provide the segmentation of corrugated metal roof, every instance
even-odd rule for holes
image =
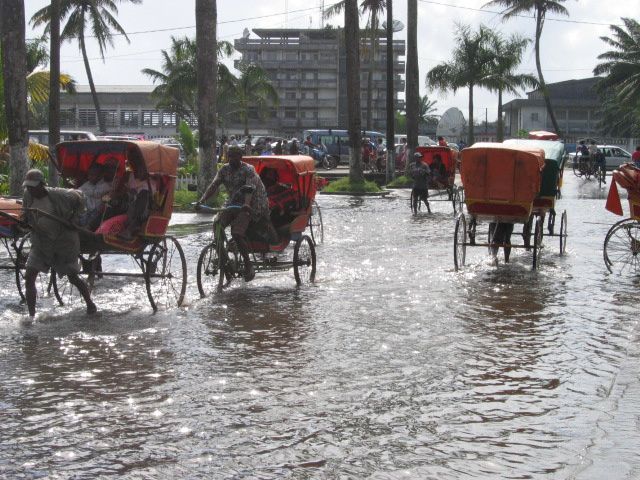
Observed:
[[[154,85],[97,85],[95,86],[97,93],[150,93],[157,87]],[[79,93],[90,93],[90,89],[89,85],[76,85],[76,91]]]

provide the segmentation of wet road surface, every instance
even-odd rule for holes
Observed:
[[[556,239],[547,239],[539,271],[532,272],[530,252],[513,252],[511,264],[492,265],[483,248],[467,249],[467,266],[457,274],[453,267],[453,217],[450,203],[433,204],[434,213],[411,216],[406,189],[385,200],[319,196],[325,227],[325,244],[318,246],[317,284],[296,289],[293,272],[261,275],[248,285],[240,281],[218,297],[199,300],[194,278],[197,254],[210,237],[206,215],[175,215],[172,230],[185,249],[189,271],[187,306],[152,315],[142,285],[120,279],[98,282],[95,299],[101,311],[96,317],[85,317],[82,307],[57,307],[45,299],[34,324],[25,323],[25,308],[18,303],[12,276],[3,274],[0,320],[0,475],[9,478],[93,478],[124,475],[133,478],[573,478],[640,478],[638,419],[640,399],[637,297],[640,278],[607,274],[602,258],[602,243],[609,226],[619,219],[604,210],[606,192],[567,173],[559,210],[567,209],[569,222],[568,254],[560,258]]]

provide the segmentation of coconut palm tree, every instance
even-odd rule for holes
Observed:
[[[124,29],[118,22],[116,18],[118,12],[117,3],[125,1],[135,4],[140,4],[143,0],[60,0],[60,19],[66,19],[66,23],[60,35],[61,42],[77,39],[81,51],[97,117],[98,124],[100,132],[106,132],[105,122],[102,116],[86,49],[86,37],[89,30],[98,43],[100,54],[104,62],[104,56],[107,46],[114,47],[113,37],[114,33],[122,35],[129,43],[129,39]],[[52,17],[52,6],[48,5],[35,13],[31,19],[31,24],[35,27],[46,24],[46,30],[49,30]]]
[[[26,63],[25,22],[24,0],[3,0],[0,4],[0,42],[2,71],[0,76],[3,80],[5,114],[10,152],[10,166],[9,189],[11,195],[22,195],[22,182],[27,169],[27,156],[28,136]]]
[[[522,61],[522,55],[531,41],[515,33],[505,40],[499,33],[492,33],[488,45],[492,58],[485,82],[487,89],[497,92],[498,98],[497,141],[501,143],[504,139],[503,92],[517,94],[519,90],[527,87],[536,88],[540,85],[534,75],[514,73]]]
[[[485,86],[488,70],[492,57],[487,45],[490,38],[490,31],[482,24],[477,31],[472,32],[469,26],[459,25],[456,36],[457,44],[452,55],[452,61],[439,64],[428,72],[426,78],[428,87],[443,90],[451,90],[455,93],[458,89],[466,87],[469,93],[468,145],[472,145],[474,141],[474,100],[473,95],[475,86]]]
[[[438,118],[435,114],[437,101],[433,100],[429,100],[428,95],[424,95],[419,98],[418,115],[418,125],[427,125],[434,122],[437,122]]]
[[[217,162],[216,147],[216,100],[217,78],[217,5],[216,0],[196,0],[195,7],[196,22],[197,100],[197,111],[199,135],[199,173],[198,190],[201,195],[213,178]]]
[[[407,153],[406,158],[411,159],[418,145],[419,107],[419,71],[417,47],[417,19],[418,13],[417,4],[417,0],[408,0],[407,33],[406,76],[406,122],[407,144]],[[406,168],[408,173],[410,162],[406,161]]]
[[[361,116],[360,93],[360,43],[358,6],[356,0],[345,0],[344,11],[346,58],[347,96],[348,123],[350,155],[350,167],[349,178],[351,183],[364,183],[364,175],[361,154]]]
[[[605,75],[597,84],[597,88],[601,93],[613,90],[620,103],[635,106],[640,106],[640,23],[636,20],[629,18],[621,18],[625,28],[615,25],[610,26],[613,33],[611,37],[600,37],[603,41],[613,49],[599,55],[598,59],[603,61],[594,68],[593,74],[598,76]]]
[[[277,92],[266,73],[262,68],[254,64],[239,64],[240,75],[236,82],[235,97],[232,101],[234,111],[238,114],[244,127],[244,132],[245,136],[249,135],[248,121],[249,117],[249,111],[255,108],[260,116],[264,115],[268,108],[269,104],[277,105],[279,100]]]
[[[60,92],[58,86],[60,74],[60,10],[61,0],[51,0],[51,16],[49,24],[50,36],[50,68],[48,113],[49,141],[49,146],[52,153],[52,159],[49,165],[49,181],[50,185],[57,186],[59,182],[58,173],[53,162],[56,162],[56,154],[54,146],[60,141]]]
[[[375,68],[375,58],[379,41],[380,32],[379,28],[380,24],[380,18],[386,6],[386,0],[361,0],[360,5],[360,10],[363,15],[367,15],[367,21],[365,30],[369,43],[367,50],[368,53],[367,58],[367,92],[366,115],[366,130],[372,130],[373,94],[373,75]],[[345,6],[345,0],[343,0],[327,8],[324,12],[325,17],[330,17],[342,13]]]
[[[553,110],[549,94],[542,72],[540,57],[540,41],[543,29],[544,23],[547,13],[562,15],[569,15],[568,11],[562,4],[567,0],[492,0],[483,6],[488,7],[496,6],[505,8],[501,15],[505,21],[510,19],[532,11],[534,15],[536,23],[535,38],[535,54],[539,85],[544,98],[546,107],[556,133],[561,135],[561,132]]]
[[[197,72],[196,50],[196,41],[187,37],[178,38],[171,37],[172,43],[170,49],[160,51],[163,57],[161,70],[146,68],[141,71],[157,85],[152,94],[157,100],[157,108],[173,113],[182,118],[191,118],[196,116]],[[218,62],[218,80],[221,84],[232,86],[235,79],[226,66]],[[233,46],[227,41],[217,41],[218,57],[229,56],[233,53]]]

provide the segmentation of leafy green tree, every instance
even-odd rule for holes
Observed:
[[[452,60],[438,65],[427,73],[426,82],[428,87],[446,91],[451,89],[454,93],[461,88],[467,88],[469,96],[468,103],[469,107],[468,130],[468,145],[472,145],[474,141],[474,90],[476,86],[483,87],[487,86],[488,69],[493,59],[492,55],[488,47],[488,43],[491,37],[491,32],[482,24],[477,31],[473,32],[469,26],[459,25],[456,36],[456,46],[452,54]]]
[[[569,15],[568,10],[562,4],[567,0],[492,0],[483,6],[488,7],[497,6],[505,8],[502,14],[505,21],[528,13],[532,11],[536,22],[535,39],[535,49],[536,65],[540,87],[544,98],[546,107],[556,133],[561,135],[561,132],[553,110],[547,87],[543,76],[540,58],[540,41],[547,13],[562,15]]]
[[[260,67],[254,64],[241,64],[239,67],[240,75],[236,81],[235,93],[235,97],[232,101],[235,111],[238,115],[244,127],[244,132],[245,136],[249,134],[248,122],[250,109],[256,109],[259,115],[263,116],[268,109],[269,105],[277,105],[279,101],[277,92],[264,70]]]
[[[601,124],[606,133],[626,135],[640,135],[640,23],[636,20],[629,18],[622,18],[623,26],[611,25],[612,34],[610,37],[604,36],[600,38],[612,49],[599,55],[598,59],[602,61],[594,69],[593,74],[602,77],[595,86],[604,100],[602,112],[603,116]]]
[[[492,59],[484,82],[486,87],[490,90],[497,92],[498,100],[497,141],[502,142],[504,138],[503,93],[517,94],[519,90],[528,87],[535,88],[539,86],[537,78],[529,74],[520,74],[515,73],[522,60],[522,56],[530,40],[515,34],[506,39],[500,33],[493,33],[488,44]]]
[[[422,95],[419,100],[418,117],[418,121],[419,125],[428,125],[438,121],[438,116],[435,114],[437,101],[433,100],[429,100],[428,95]]]
[[[157,108],[173,113],[182,118],[192,118],[196,116],[197,75],[196,44],[195,40],[187,37],[178,38],[171,37],[171,46],[169,50],[161,50],[162,60],[161,70],[146,68],[141,72],[150,77],[156,86],[152,94],[157,101]],[[218,87],[217,98],[220,102],[220,94],[224,91],[219,87],[232,86],[235,79],[224,64],[218,63]],[[225,41],[218,41],[217,46],[218,58],[231,55],[233,51],[232,45]]]
[[[86,49],[86,39],[88,31],[98,43],[100,54],[104,62],[104,56],[107,46],[114,47],[113,37],[114,33],[122,35],[129,43],[129,39],[124,29],[118,22],[116,18],[118,11],[117,4],[125,1],[134,4],[140,4],[143,0],[60,0],[60,20],[67,19],[60,35],[61,42],[67,41],[78,40],[96,112],[100,132],[106,132],[105,122],[102,116]],[[34,13],[31,19],[31,23],[34,27],[45,25],[48,32],[52,15],[51,4]]]

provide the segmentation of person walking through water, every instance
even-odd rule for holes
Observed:
[[[414,155],[414,162],[409,173],[414,180],[414,184],[412,192],[412,212],[417,213],[420,202],[424,202],[429,213],[431,213],[430,206],[428,200],[428,188],[431,171],[429,166],[422,162],[423,155],[419,152],[415,152]]]
[[[237,206],[241,208],[224,210],[215,221],[221,222],[223,226],[231,225],[231,234],[243,259],[245,267],[244,278],[247,282],[252,280],[255,276],[255,270],[251,262],[247,238],[247,230],[251,224],[264,227],[271,240],[275,242],[275,232],[271,223],[267,194],[263,183],[252,165],[242,162],[242,151],[238,148],[230,147],[229,152],[229,163],[222,166],[214,179],[197,203],[204,203],[207,199],[216,194],[222,184],[228,193],[228,200],[225,206]]]
[[[79,276],[80,268],[79,262],[80,246],[79,230],[74,227],[85,210],[84,197],[80,191],[68,189],[46,187],[43,173],[37,169],[31,169],[26,173],[23,185],[24,189],[23,202],[23,219],[31,228],[31,247],[26,264],[25,282],[27,307],[31,317],[35,317],[37,292],[35,283],[39,272],[46,273],[51,267],[60,276],[66,275],[70,283],[77,288],[85,301],[88,314],[96,313],[97,308],[91,298],[88,286]],[[59,217],[62,221],[54,220],[49,215]]]

